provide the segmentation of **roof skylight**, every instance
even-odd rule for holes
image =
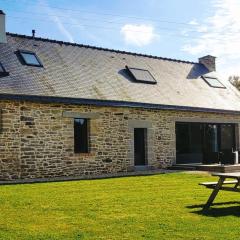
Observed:
[[[19,54],[21,58],[23,64],[31,66],[43,67],[43,66],[40,60],[34,52],[27,51],[23,50],[19,50]]]
[[[2,64],[0,62],[0,77],[7,76],[9,75],[9,72],[7,72]]]
[[[214,88],[227,88],[218,80],[219,79],[215,77],[203,76],[202,77],[206,83],[210,86]]]
[[[135,68],[126,66],[126,68],[129,72],[130,74],[136,82],[152,84],[156,84],[157,82],[149,71],[144,69]]]

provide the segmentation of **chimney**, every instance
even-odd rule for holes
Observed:
[[[199,63],[204,65],[209,71],[210,72],[216,71],[216,66],[215,61],[216,57],[209,55],[199,58]]]
[[[7,43],[6,35],[5,26],[5,14],[1,9],[0,12],[0,43]]]
[[[32,38],[35,38],[35,34],[36,32],[33,28],[32,33]]]

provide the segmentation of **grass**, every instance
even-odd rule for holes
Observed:
[[[8,240],[53,239],[92,239],[132,239],[186,239],[219,239],[239,239],[240,215],[240,205],[238,193],[220,192],[216,200],[216,204],[205,215],[201,211],[201,205],[205,203],[211,191],[197,184],[202,181],[213,180],[207,175],[180,173],[172,173],[152,176],[132,177],[98,180],[90,180],[54,183],[49,183],[0,186],[0,239]]]

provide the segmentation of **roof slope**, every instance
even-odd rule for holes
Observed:
[[[212,88],[200,77],[208,71],[202,64],[130,53],[80,45],[28,37],[14,34],[7,34],[8,44],[0,44],[0,61],[11,75],[0,78],[0,94],[29,95],[83,99],[106,100],[165,105],[183,106],[197,108],[219,109],[235,111],[240,111],[240,94],[228,83],[223,84],[228,88]],[[154,85],[133,82],[126,73],[125,66],[127,65],[131,67],[141,68],[149,70],[158,83]],[[18,49],[27,50],[35,52],[43,64],[44,68],[32,67],[21,64],[15,53]]]

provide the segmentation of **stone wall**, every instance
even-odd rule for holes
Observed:
[[[134,165],[133,142],[133,131],[134,127],[146,127],[148,130],[148,165],[157,168],[164,168],[175,162],[175,121],[231,122],[240,123],[240,116],[236,115],[174,111],[158,110],[148,110],[133,108],[118,108],[86,106],[74,106],[59,104],[42,104],[26,102],[4,101],[0,101],[1,117],[0,146],[0,180],[52,177],[64,176],[95,175],[120,172],[124,172],[132,170]],[[81,116],[90,118],[90,153],[74,153],[74,143],[73,116]]]

